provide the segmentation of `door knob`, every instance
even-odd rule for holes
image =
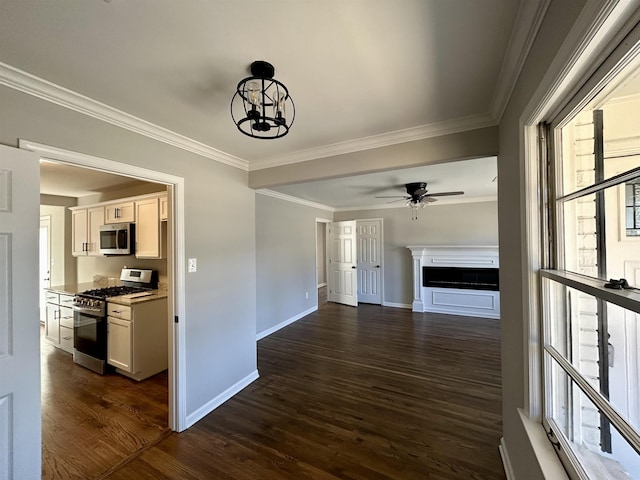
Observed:
[[[376,268],[380,268],[380,265],[376,265]]]
[[[353,269],[354,269],[358,268],[355,266],[350,267]]]

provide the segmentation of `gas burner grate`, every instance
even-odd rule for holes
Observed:
[[[94,289],[81,292],[80,295],[93,297],[98,298],[105,298],[124,295],[148,291],[149,289],[145,288],[129,286],[114,286],[97,289]]]

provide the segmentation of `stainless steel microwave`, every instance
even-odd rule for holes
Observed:
[[[101,254],[108,255],[129,255],[134,253],[134,232],[135,224],[131,223],[119,223],[100,226],[100,246],[99,250]]]

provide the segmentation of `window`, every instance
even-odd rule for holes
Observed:
[[[625,235],[631,237],[640,236],[640,181],[636,180],[636,181],[625,183]]]
[[[541,218],[547,218],[550,241],[546,242],[548,264],[541,274],[544,345],[543,351],[544,379],[544,425],[570,475],[577,479],[640,479],[640,245],[627,237],[640,237],[640,69],[630,67],[591,97],[584,100],[582,107],[567,118],[558,119],[546,128],[549,132],[550,167],[544,180],[549,199]]]

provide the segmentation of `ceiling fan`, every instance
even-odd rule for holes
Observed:
[[[399,200],[394,201],[406,200],[406,205],[413,209],[412,220],[417,220],[417,210],[418,206],[423,207],[427,204],[437,201],[435,197],[442,196],[463,195],[464,191],[457,191],[434,193],[428,193],[426,182],[414,182],[405,184],[407,195],[397,196],[377,196],[374,198],[398,198]]]

